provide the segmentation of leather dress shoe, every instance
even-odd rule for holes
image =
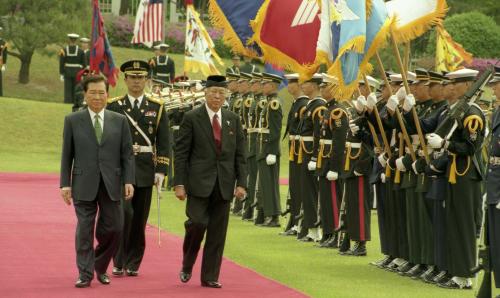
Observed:
[[[279,220],[277,216],[267,217],[263,224],[262,224],[259,226],[266,227],[280,227],[280,225]]]
[[[108,275],[105,273],[97,273],[97,280],[102,284],[106,285],[110,284],[110,280]]]
[[[315,240],[308,236],[304,236],[306,237],[298,238],[298,241],[305,242],[312,242]]]
[[[77,288],[83,288],[90,287],[91,283],[91,281],[89,280],[83,280],[80,278],[76,281],[75,286]]]
[[[124,274],[124,270],[122,268],[114,267],[113,266],[112,273],[113,275],[118,276],[122,276]]]
[[[452,279],[449,279],[449,280],[438,284],[439,287],[450,289],[465,289],[469,290],[473,288],[472,287],[470,284],[465,284],[463,285],[459,284]]]
[[[135,270],[127,269],[126,271],[126,275],[129,276],[138,276],[138,274],[139,274],[137,270]]]
[[[201,284],[202,287],[217,288],[221,288],[222,286],[223,285],[216,281],[202,281]]]
[[[284,232],[280,232],[279,235],[284,236],[296,236],[297,234],[298,233],[294,230],[290,230],[292,229],[285,231]]]
[[[341,253],[341,255],[356,256],[366,256],[367,254],[367,252],[365,244],[362,242],[356,242],[356,243],[352,249],[348,250],[343,253]]]
[[[179,274],[180,281],[184,283],[187,283],[190,279],[192,275],[190,272],[183,271],[182,270]]]
[[[408,263],[403,264],[397,268],[397,273],[400,274],[404,275],[404,273],[405,273],[412,269],[414,265],[414,264],[407,262]]]

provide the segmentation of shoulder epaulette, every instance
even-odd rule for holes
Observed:
[[[334,120],[340,119],[344,114],[347,116],[347,114],[345,110],[341,108],[334,108],[330,114],[330,117]]]
[[[237,98],[234,103],[234,107],[236,108],[240,108],[242,103],[242,98]]]
[[[163,105],[164,103],[164,101],[159,98],[149,97],[150,96],[146,97],[146,99],[152,102],[156,103],[160,105]]]
[[[111,98],[107,100],[108,105],[109,104],[117,101],[121,99],[122,98],[124,97],[121,96],[116,96],[118,97]]]
[[[245,107],[250,108],[252,104],[253,98],[249,97],[245,99],[244,102]]]
[[[320,106],[315,109],[314,110],[312,114],[312,119],[314,120],[316,116],[323,116],[319,114],[323,112],[322,111],[327,110],[328,109],[324,106]]]
[[[274,99],[269,102],[270,109],[271,108],[273,110],[278,110],[280,106],[280,101],[278,99]]]

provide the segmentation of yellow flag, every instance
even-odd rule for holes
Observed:
[[[470,64],[472,61],[472,54],[468,53],[462,46],[454,41],[450,35],[444,28],[443,26],[436,26],[436,56],[435,60],[436,67],[436,71],[444,71],[449,72],[457,70],[463,62]]]

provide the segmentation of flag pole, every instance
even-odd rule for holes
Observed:
[[[401,69],[401,74],[406,92],[407,94],[411,93],[407,79],[407,74],[404,67],[398,48],[397,44],[395,39],[393,30],[391,30],[391,39],[394,53],[400,69]],[[425,141],[420,124],[419,118],[417,114],[414,105],[411,110],[420,143],[427,165],[430,161]],[[413,145],[408,145],[411,154],[412,151],[413,153],[412,157],[414,161],[415,159]],[[404,137],[408,137],[407,133]]]

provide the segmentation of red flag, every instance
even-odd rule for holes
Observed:
[[[266,0],[260,9],[252,26],[255,32],[253,38],[262,50],[265,61],[284,68],[297,72],[302,73],[306,72],[308,66],[314,63],[316,56],[316,47],[320,26],[320,20],[319,18],[320,8],[317,1],[303,0]]]
[[[92,34],[90,54],[90,71],[93,73],[98,73],[100,72],[106,76],[109,84],[115,87],[118,74],[118,70],[115,65],[111,51],[111,47],[107,38],[104,26],[104,22],[99,7],[99,0],[93,0]]]

